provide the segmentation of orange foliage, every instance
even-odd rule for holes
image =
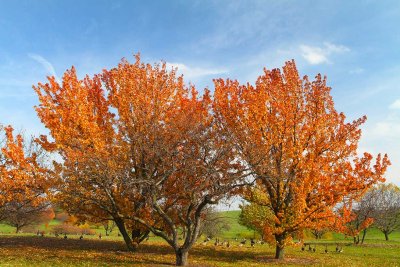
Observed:
[[[63,157],[63,164],[58,164],[57,169],[60,175],[59,193],[57,197],[63,208],[83,220],[102,221],[112,218],[122,232],[127,225],[132,231],[148,229],[165,238],[177,251],[182,244],[178,244],[178,230],[182,227],[188,231],[184,250],[188,250],[197,239],[201,216],[205,207],[210,204],[215,204],[230,191],[232,182],[240,181],[240,176],[233,170],[239,166],[214,120],[211,110],[211,100],[208,90],[201,98],[194,87],[185,87],[182,77],[177,77],[175,70],[167,71],[166,64],[158,65],[143,64],[136,55],[136,62],[132,64],[124,60],[116,67],[91,78],[87,76],[82,80],[78,79],[74,67],[65,73],[60,84],[53,78],[49,78],[49,82],[34,87],[39,97],[40,104],[36,109],[41,120],[50,131],[51,139],[44,136],[40,137],[40,142],[48,151],[56,151]]]
[[[40,104],[36,109],[39,117],[46,127],[50,130],[51,140],[45,136],[41,136],[39,141],[46,150],[56,152],[63,158],[63,164],[55,163],[55,168],[59,176],[58,194],[54,197],[63,209],[74,215],[81,221],[87,220],[97,222],[107,220],[111,218],[116,221],[119,229],[126,240],[128,248],[132,250],[130,237],[126,229],[126,218],[136,211],[135,208],[136,202],[142,198],[140,192],[133,191],[128,188],[129,178],[129,144],[122,135],[110,101],[103,88],[102,75],[96,75],[92,78],[86,76],[83,80],[78,79],[75,68],[73,66],[70,70],[66,71],[62,79],[62,84],[58,83],[54,77],[49,77],[48,83],[44,84],[40,83],[34,88],[38,95]]]
[[[8,126],[0,129],[3,134],[4,131],[4,137],[1,149],[0,160],[0,219],[4,219],[9,215],[7,211],[10,205],[14,206],[16,205],[20,207],[28,206],[32,208],[39,207],[47,207],[47,195],[52,182],[51,178],[51,174],[49,170],[41,166],[33,142],[28,147],[20,134],[14,136],[12,127]]]
[[[344,113],[336,112],[326,79],[318,74],[312,82],[306,77],[300,78],[294,60],[286,63],[283,69],[265,70],[263,75],[258,78],[255,85],[241,85],[236,81],[219,79],[215,81],[215,96],[214,109],[219,121],[230,135],[230,140],[238,149],[238,157],[250,167],[257,180],[258,186],[268,199],[260,204],[269,206],[274,215],[273,222],[266,225],[265,233],[274,236],[277,247],[276,257],[283,257],[283,249],[290,239],[291,234],[308,227],[313,228],[319,223],[335,217],[333,208],[346,197],[352,199],[360,197],[366,190],[379,181],[384,181],[383,175],[390,163],[387,157],[379,154],[375,160],[367,153],[360,157],[355,153],[361,134],[360,126],[367,120],[365,116],[352,122],[346,122]]]

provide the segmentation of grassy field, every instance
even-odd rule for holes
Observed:
[[[190,253],[189,258],[190,266],[302,266],[306,265],[319,266],[400,266],[400,232],[392,233],[390,241],[385,241],[382,233],[375,229],[371,229],[367,234],[365,244],[361,245],[351,245],[352,239],[339,234],[328,234],[326,239],[320,240],[324,243],[315,245],[316,252],[302,251],[300,247],[291,247],[286,249],[286,258],[283,262],[273,260],[274,248],[268,245],[258,245],[253,248],[248,244],[241,248],[235,238],[251,237],[255,234],[237,223],[238,211],[231,211],[221,214],[231,223],[231,229],[221,235],[220,239],[230,240],[231,247],[219,246],[215,247],[210,241],[208,245],[197,244]],[[84,240],[79,240],[79,235],[72,235],[67,239],[52,237],[48,235],[41,237],[28,233],[14,235],[12,227],[0,225],[0,230],[4,234],[0,236],[0,266],[167,266],[173,264],[175,260],[174,252],[163,242],[159,238],[151,237],[149,241],[144,242],[135,253],[127,252],[121,239],[115,230],[111,236],[105,237],[103,232],[103,237],[100,241],[98,236],[85,236]],[[336,242],[343,244],[343,253],[335,253]],[[325,247],[329,242],[328,253],[324,253]],[[316,242],[311,237],[305,242]],[[96,231],[103,231],[100,227]]]

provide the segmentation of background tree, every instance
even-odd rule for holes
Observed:
[[[347,225],[349,227],[357,230],[352,232],[358,232],[354,239],[355,244],[360,242],[358,233],[359,234],[362,229],[363,234],[362,235],[361,244],[363,244],[367,231],[369,227],[373,222],[374,212],[374,204],[376,200],[376,191],[374,187],[367,191],[367,192],[361,199],[356,201],[352,206],[352,213],[354,213],[350,215],[350,220]]]
[[[114,230],[115,226],[115,222],[111,220],[107,220],[107,221],[102,222],[102,226],[103,226],[107,237],[108,236],[109,236],[112,231]]]
[[[43,223],[47,223],[53,218],[49,218],[49,216],[45,216],[50,212],[51,208],[49,206],[49,202],[44,202],[39,205],[31,205],[29,199],[25,201],[21,201],[19,202],[13,201],[7,204],[4,210],[7,214],[5,221],[8,224],[16,228],[16,233],[18,233],[24,228],[28,226],[32,226],[37,225]]]
[[[382,231],[385,236],[385,240],[389,240],[389,236],[392,232],[400,227],[400,188],[393,184],[382,184],[372,189],[371,193],[375,195],[373,203],[374,208],[373,213],[374,223],[377,228]]]
[[[316,239],[322,239],[322,236],[330,230],[327,228],[322,227],[320,228],[314,228],[310,230],[312,234],[315,238]]]
[[[273,224],[273,216],[268,206],[263,206],[256,203],[262,202],[256,200],[265,195],[259,193],[261,192],[252,188],[251,194],[247,194],[247,199],[250,203],[244,203],[239,206],[241,212],[239,216],[239,223],[244,226],[256,232],[261,235],[262,240],[265,240],[264,234],[265,232],[265,228],[269,228],[267,225]]]
[[[209,238],[214,238],[220,235],[225,231],[229,231],[231,227],[230,226],[229,222],[226,217],[225,217],[218,212],[211,208],[208,208],[204,213],[203,217],[201,221],[201,226],[199,235],[201,235],[205,236]]]
[[[352,122],[345,122],[345,114],[336,112],[326,79],[318,75],[311,83],[307,76],[300,78],[294,62],[290,61],[285,64],[282,72],[278,69],[264,71],[263,75],[258,78],[255,85],[241,85],[236,81],[219,79],[215,81],[215,95],[214,110],[219,122],[223,125],[230,142],[235,146],[238,158],[250,167],[265,197],[258,204],[269,207],[274,217],[273,224],[265,229],[265,234],[273,237],[276,245],[276,258],[284,258],[284,248],[290,241],[292,233],[300,231],[318,222],[334,217],[333,208],[346,197],[350,199],[356,199],[377,182],[384,180],[382,176],[389,164],[387,156],[378,155],[374,163],[371,154],[366,153],[358,158],[356,151],[361,134],[360,125],[365,122],[366,116]]]
[[[367,203],[362,200],[358,202],[354,202],[351,200],[345,200],[343,204],[337,211],[337,216],[335,225],[333,229],[346,235],[347,236],[353,237],[354,244],[360,244],[360,234],[363,230],[363,235],[361,243],[363,243],[367,229],[374,221],[372,217],[372,211],[363,205]],[[363,197],[365,201],[372,194],[367,194]]]

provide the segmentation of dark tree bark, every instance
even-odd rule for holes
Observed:
[[[362,237],[361,244],[365,243],[364,242],[367,231],[367,229],[366,227],[363,231],[363,236]]]
[[[131,251],[136,251],[136,245],[135,247],[126,229],[124,222],[121,218],[115,218],[114,220],[121,234],[122,235],[128,250]]]
[[[176,266],[186,266],[188,262],[188,250],[178,249],[176,252]]]
[[[285,235],[283,234],[279,235],[275,235],[276,242],[277,242],[276,246],[275,259],[283,259],[284,257],[284,245]]]

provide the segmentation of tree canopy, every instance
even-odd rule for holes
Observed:
[[[236,80],[215,79],[214,110],[218,120],[229,135],[229,141],[235,146],[238,158],[248,166],[256,178],[258,186],[266,197],[252,200],[269,208],[273,214],[273,220],[265,226],[265,233],[273,236],[276,243],[276,258],[282,258],[284,246],[288,244],[293,233],[323,221],[335,218],[334,207],[345,198],[352,199],[358,198],[377,182],[384,181],[383,175],[389,163],[387,156],[377,155],[375,161],[370,153],[365,153],[359,157],[357,153],[357,146],[361,136],[360,126],[367,120],[365,116],[348,123],[344,114],[336,111],[329,87],[325,84],[327,79],[318,74],[312,82],[305,76],[300,78],[294,61],[288,61],[282,69],[264,70],[264,74],[259,76],[254,86],[249,84],[241,85]]]

